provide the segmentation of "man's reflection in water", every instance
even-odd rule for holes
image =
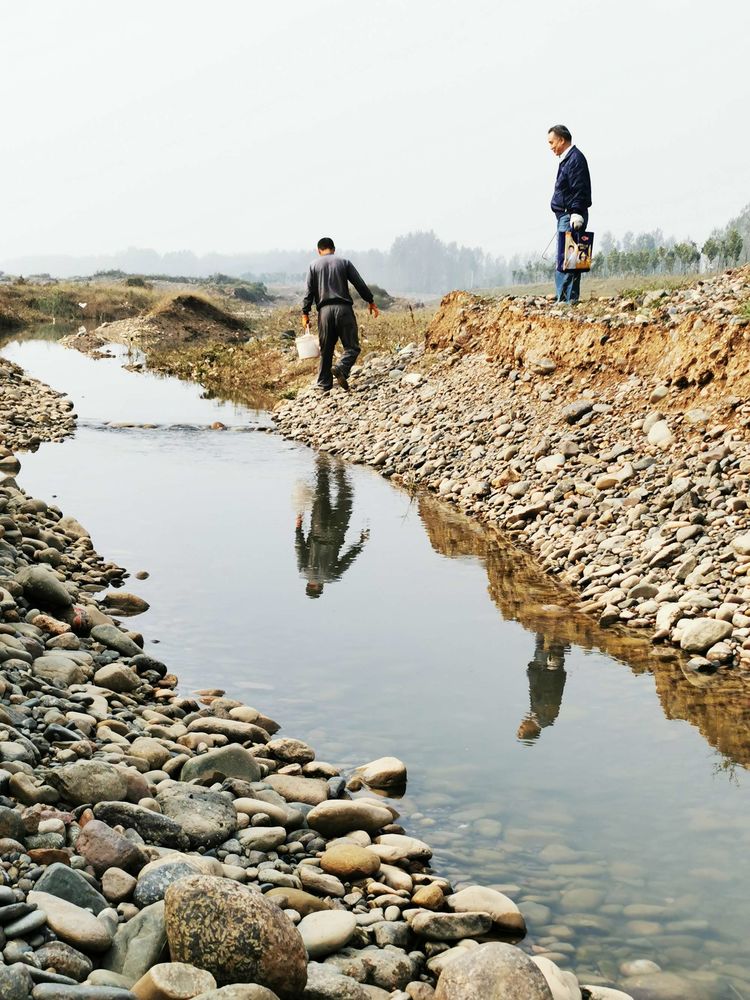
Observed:
[[[527,669],[529,686],[530,710],[518,728],[517,739],[530,744],[539,738],[543,729],[554,724],[559,713],[566,680],[566,672],[564,668],[564,657],[565,647],[563,643],[547,638],[542,634],[537,632],[534,656]]]
[[[320,455],[317,460],[316,475],[309,530],[306,538],[303,529],[303,513],[297,513],[295,532],[295,547],[300,575],[307,579],[306,593],[309,598],[318,598],[322,593],[325,583],[338,580],[359,554],[369,536],[369,530],[360,531],[359,540],[341,554],[352,514],[353,498],[351,486],[343,465],[339,463],[334,464]],[[331,494],[335,485],[335,502]]]

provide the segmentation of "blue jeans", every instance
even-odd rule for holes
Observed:
[[[570,303],[577,302],[580,296],[580,290],[581,272],[563,272],[556,269],[555,274],[556,297],[557,301]],[[565,214],[559,218],[557,225],[558,232],[565,232],[570,230],[570,214]],[[584,221],[583,230],[585,230],[588,223],[587,213],[583,214]]]

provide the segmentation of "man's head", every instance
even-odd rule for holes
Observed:
[[[554,155],[559,156],[571,145],[572,139],[571,133],[567,127],[563,125],[554,125],[548,131],[548,143]]]
[[[317,244],[317,248],[319,255],[331,254],[335,252],[335,245],[333,241],[330,237],[322,237]]]
[[[308,597],[314,599],[319,598],[323,591],[323,583],[316,581],[309,581],[306,585],[305,592]]]
[[[542,728],[536,718],[531,715],[527,715],[522,721],[517,731],[516,738],[527,744],[531,744],[541,736]]]

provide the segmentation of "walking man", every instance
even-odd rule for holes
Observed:
[[[551,208],[556,217],[558,232],[585,231],[588,223],[588,210],[591,206],[591,181],[586,157],[572,142],[571,132],[565,125],[554,125],[548,131],[548,142],[551,150],[560,160],[551,204]],[[558,259],[557,269],[555,274],[556,296],[558,302],[575,303],[579,301],[581,272],[562,272],[563,263]]]
[[[316,389],[323,392],[331,391],[334,376],[342,388],[349,392],[348,376],[360,352],[357,323],[349,290],[349,281],[368,305],[370,313],[377,318],[379,313],[372,293],[351,262],[335,255],[335,245],[331,238],[323,237],[317,243],[318,258],[310,265],[303,305],[303,326],[308,332],[310,311],[314,301],[318,312],[318,326],[320,349],[320,361]],[[332,367],[333,355],[337,340],[341,341],[344,352],[337,366]]]

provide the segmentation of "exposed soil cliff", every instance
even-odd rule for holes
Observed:
[[[556,374],[594,375],[600,388],[617,384],[633,373],[681,391],[664,402],[664,408],[678,410],[696,398],[721,405],[750,395],[750,266],[672,292],[652,291],[635,298],[619,297],[588,301],[576,307],[562,306],[543,298],[507,298],[489,301],[463,292],[454,292],[444,298],[439,311],[427,333],[426,344],[429,351],[483,352],[492,360],[540,375],[554,362]]]

